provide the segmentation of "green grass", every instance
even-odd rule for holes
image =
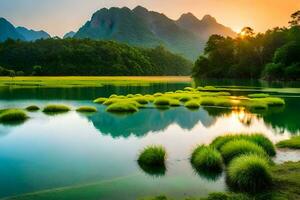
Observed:
[[[300,136],[295,136],[291,138],[290,139],[281,141],[276,144],[277,147],[280,148],[285,148],[296,149],[300,149]]]
[[[0,113],[0,123],[9,123],[20,122],[25,121],[28,117],[26,113],[22,110],[18,109],[8,109],[6,110],[2,110]]]
[[[166,151],[164,147],[160,146],[148,146],[141,152],[138,159],[138,163],[142,165],[151,166],[161,166],[165,165],[166,155]]]
[[[85,112],[89,113],[93,112],[97,112],[97,108],[92,106],[82,106],[76,109],[77,112]]]
[[[93,102],[95,103],[102,104],[109,99],[107,98],[100,97],[100,98],[95,99]]]
[[[285,101],[281,98],[275,97],[268,97],[264,98],[254,98],[250,100],[260,102],[267,104],[269,106],[281,106],[285,105]]]
[[[187,102],[183,105],[186,107],[190,109],[197,109],[201,106],[200,105],[199,101],[195,100],[191,100]]]
[[[214,139],[212,143],[210,145],[219,150],[221,149],[223,145],[230,141],[238,139],[249,140],[247,141],[253,142],[258,145],[262,147],[268,154],[270,156],[274,156],[276,155],[276,151],[274,145],[267,137],[262,134],[258,133],[254,134],[246,134],[228,135],[220,136]]]
[[[132,99],[140,104],[144,105],[149,103],[148,98],[146,97],[140,96],[142,97],[136,97]]]
[[[27,111],[33,112],[31,111],[37,111],[41,109],[37,106],[35,105],[31,105],[25,108]]]
[[[106,110],[107,112],[118,113],[131,113],[138,112],[139,110],[138,106],[136,105],[138,104],[131,101],[119,101],[121,102],[116,102],[109,105]]]
[[[71,110],[69,106],[61,104],[52,104],[50,105],[46,105],[48,106],[44,107],[43,112],[48,113],[62,113],[67,112]]]
[[[268,160],[264,157],[257,155],[253,154],[251,155],[242,155],[232,160],[228,167],[227,172],[227,181],[230,186],[235,190],[244,192],[255,193],[263,191],[272,187],[272,180],[271,171]]]
[[[228,164],[231,160],[239,156],[246,154],[253,153],[251,154],[256,154],[267,157],[267,154],[264,149],[260,146],[254,143],[247,140],[241,139],[237,139],[228,142],[221,147],[220,151],[224,160],[224,162]]]
[[[190,160],[192,165],[196,170],[205,171],[218,171],[218,172],[222,170],[223,162],[221,154],[215,149],[211,147],[200,145],[202,146],[198,146],[193,152]]]
[[[181,106],[181,102],[179,100],[175,99],[170,99],[169,102],[170,102],[170,106],[173,107],[177,107]]]
[[[265,98],[271,96],[269,94],[261,93],[256,93],[252,94],[249,94],[248,97],[253,98]]]

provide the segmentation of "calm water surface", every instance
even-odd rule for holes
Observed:
[[[296,84],[287,86],[275,85],[271,86],[250,83],[246,85],[240,84],[242,88],[271,91],[274,95],[284,97],[286,101],[285,108],[271,110],[261,113],[251,113],[244,111],[233,111],[228,109],[203,107],[196,111],[190,111],[182,107],[162,111],[155,109],[145,109],[133,115],[119,116],[105,112],[105,106],[97,105],[99,112],[87,115],[72,111],[66,114],[51,116],[46,115],[41,112],[29,113],[30,119],[24,123],[16,126],[10,126],[0,125],[0,198],[18,196],[16,199],[81,199],[90,200],[103,199],[111,200],[118,199],[129,200],[162,194],[177,198],[192,196],[206,196],[208,193],[227,190],[223,173],[215,177],[209,177],[195,173],[190,164],[188,159],[194,147],[198,144],[209,144],[215,137],[228,133],[251,132],[262,132],[275,142],[300,133],[300,122],[299,118],[300,102],[300,87]],[[189,84],[154,84],[148,87],[128,86],[107,86],[99,88],[30,88],[24,89],[0,88],[0,109],[11,107],[23,107],[33,104],[41,106],[51,103],[65,103],[70,105],[74,108],[81,105],[92,105],[91,100],[99,96],[108,96],[114,93],[120,94],[139,93],[143,94],[181,89]],[[158,177],[148,174],[138,167],[136,161],[139,151],[149,144],[159,144],[164,145],[168,153],[166,175]],[[300,159],[298,154],[287,152],[279,152],[276,161],[281,162],[289,159],[294,160]],[[228,82],[215,82],[214,85],[231,86]]]

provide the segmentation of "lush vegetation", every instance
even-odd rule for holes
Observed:
[[[75,76],[92,75],[96,76],[105,75],[120,75],[124,76],[135,75],[187,75],[191,73],[192,63],[180,56],[172,53],[160,46],[153,49],[142,49],[111,41],[99,41],[87,39],[47,39],[43,40],[38,40],[34,42],[29,42],[8,40],[0,44],[0,76],[22,76],[26,75],[31,76],[64,76],[62,75]]]
[[[209,38],[204,51],[204,55],[201,55],[195,63],[193,70],[193,76],[196,78],[234,78],[257,79],[262,78],[270,80],[299,80],[300,76],[300,59],[299,55],[300,49],[300,12],[296,12],[292,16],[289,28],[275,28],[264,33],[255,34],[253,30],[249,27],[244,28],[241,33],[237,38],[224,37],[219,35],[213,35]]]
[[[300,149],[300,136],[293,136],[295,137],[290,138],[292,139],[284,140],[276,144],[277,147],[280,148],[285,148],[296,149]]]

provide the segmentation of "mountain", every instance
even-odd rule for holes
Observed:
[[[237,34],[231,29],[223,25],[218,23],[215,18],[209,15],[206,15],[200,20],[197,18],[191,13],[186,13],[188,14],[183,14],[176,22],[179,26],[188,30],[189,30],[195,34],[201,39],[203,40],[207,40],[211,34],[217,34],[225,36],[236,37]]]
[[[176,22],[170,19],[164,15],[153,11],[149,11],[145,8],[139,6],[132,10],[128,8],[115,8],[115,7],[108,9],[104,8],[94,13],[90,21],[86,22],[73,37],[78,38],[86,38],[110,40],[114,40],[142,47],[154,47],[159,45],[163,45],[173,52],[183,55],[188,58],[194,60],[199,55],[203,48],[205,41],[201,40],[192,32],[178,26]]]
[[[73,38],[76,33],[77,32],[71,31],[67,33],[63,36],[63,39],[69,38]]]
[[[24,37],[26,41],[34,41],[40,39],[47,39],[51,37],[49,34],[44,31],[41,30],[41,31],[30,30],[24,27],[17,27],[16,30]]]
[[[12,24],[5,19],[4,18],[0,18],[0,42],[2,42],[10,38],[10,39],[19,40],[25,40],[24,36],[20,34]]]
[[[160,13],[150,11],[143,7],[139,6],[131,10],[127,7],[119,8],[113,7],[109,9],[105,8],[101,9],[92,15],[91,20],[85,23],[74,36],[76,38],[85,38],[111,40],[115,40],[137,46],[144,47],[152,47],[162,45],[175,53],[180,54],[192,60],[195,60],[203,50],[204,46],[210,35],[214,34],[235,37],[236,33],[229,28],[224,26],[216,21],[217,20],[209,15],[204,16],[202,20],[200,20],[190,13],[184,14],[177,20],[175,21]]]

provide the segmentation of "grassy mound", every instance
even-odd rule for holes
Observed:
[[[170,99],[169,103],[170,101],[170,106],[173,107],[177,107],[181,106],[181,102],[179,100],[175,99]]]
[[[276,144],[277,147],[280,148],[285,148],[296,149],[300,149],[300,136],[295,136],[290,139],[282,141]]]
[[[139,156],[138,161],[139,164],[142,165],[152,167],[156,167],[165,166],[166,152],[166,150],[161,146],[148,146],[143,150]]]
[[[9,109],[1,111],[0,116],[0,123],[7,123],[20,122],[24,121],[28,118],[27,114],[23,111],[18,109]]]
[[[97,112],[97,108],[92,106],[82,106],[78,108],[75,110],[78,112]]]
[[[271,173],[268,161],[264,157],[257,155],[243,155],[236,158],[229,164],[227,172],[227,181],[230,186],[234,189],[240,191],[254,193],[259,192],[271,187],[272,181]]]
[[[109,99],[107,98],[103,98],[102,97],[95,99],[93,102],[95,103],[102,104]]]
[[[116,113],[131,113],[138,112],[139,110],[138,106],[134,103],[130,101],[122,101],[114,103],[110,104],[107,108],[106,111]]]
[[[34,111],[38,111],[40,108],[38,106],[34,105],[31,105],[25,108],[26,110],[31,112]]]
[[[134,99],[134,100],[140,104],[144,105],[149,103],[148,99],[145,97],[137,97],[132,99]]]
[[[222,146],[220,151],[225,162],[226,163],[228,163],[233,159],[244,154],[248,154],[251,153],[256,154],[267,157],[267,154],[262,147],[254,143],[247,140],[241,139],[236,139],[238,140],[233,140],[228,142]]]
[[[276,97],[268,97],[264,98],[254,98],[250,100],[254,101],[267,104],[269,106],[281,106],[285,105],[285,103],[284,99],[283,99]]]
[[[52,105],[47,105],[43,110],[43,112],[48,113],[61,113],[70,111],[70,107],[66,106],[68,105],[58,104],[50,104]]]
[[[196,170],[213,171],[221,171],[223,163],[221,154],[215,149],[211,147],[203,146],[204,145],[197,147],[193,152],[190,160],[192,165]]]
[[[155,104],[153,105],[160,106],[169,106],[170,104],[170,99],[165,97],[159,97],[155,99],[153,103]]]
[[[186,107],[190,109],[198,109],[200,107],[200,103],[196,100],[191,100],[187,102],[183,105]]]
[[[230,135],[220,136],[214,139],[210,146],[212,146],[217,149],[220,150],[224,144],[225,144],[230,141],[234,140],[239,139],[247,140],[256,144],[260,146],[266,151],[269,156],[274,156],[276,155],[276,151],[274,146],[272,142],[265,136],[262,134],[239,134],[237,135]]]
[[[261,93],[257,93],[253,94],[249,94],[248,97],[251,98],[265,98],[271,96],[269,94]]]

